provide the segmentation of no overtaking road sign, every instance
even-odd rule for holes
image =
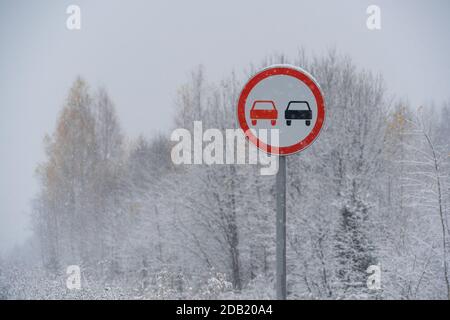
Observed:
[[[243,88],[238,103],[238,120],[240,126],[250,141],[261,149],[272,154],[289,155],[303,150],[313,143],[321,131],[325,118],[325,108],[323,95],[318,84],[312,76],[305,71],[297,67],[289,65],[274,65],[262,70],[252,77]],[[273,145],[265,138],[255,135],[257,129],[279,129],[279,145]]]
[[[286,299],[287,295],[286,286],[286,159],[285,155],[292,154],[303,150],[313,143],[318,136],[323,126],[325,118],[325,108],[323,95],[318,84],[312,76],[300,68],[288,65],[274,65],[260,71],[249,80],[242,90],[238,103],[238,123],[251,143],[255,144],[258,148],[269,153],[279,155],[279,168],[276,180],[277,199],[276,232],[276,293],[278,299]],[[278,142],[269,141],[268,136],[255,134],[261,129],[278,129],[279,137]]]

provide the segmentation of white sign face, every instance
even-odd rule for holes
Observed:
[[[265,151],[276,154],[290,154],[303,150],[313,142],[318,135],[324,122],[325,112],[323,96],[317,83],[308,73],[296,67],[284,65],[278,65],[264,69],[249,80],[242,92],[239,100],[238,109],[239,124],[246,134],[250,141]],[[271,145],[270,135],[258,137],[259,129],[279,129],[279,145]]]

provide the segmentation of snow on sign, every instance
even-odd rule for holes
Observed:
[[[247,82],[240,95],[238,103],[238,120],[240,126],[249,140],[259,148],[269,153],[283,155],[292,154],[301,151],[313,143],[321,131],[325,117],[325,109],[323,95],[318,84],[310,74],[300,68],[289,65],[274,65],[260,71]],[[270,134],[259,134],[261,129],[267,129],[267,133],[271,129],[279,129],[279,141],[276,146],[269,140]]]

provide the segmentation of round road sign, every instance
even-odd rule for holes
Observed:
[[[269,153],[283,155],[292,154],[303,150],[313,143],[321,131],[325,118],[325,108],[323,95],[318,84],[312,76],[300,68],[289,65],[274,65],[260,71],[247,82],[240,95],[238,103],[238,118],[239,124],[249,140],[259,148]],[[275,143],[269,140],[270,134],[258,135],[259,129],[279,129],[279,142]]]

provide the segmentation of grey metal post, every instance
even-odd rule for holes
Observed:
[[[276,292],[278,300],[286,300],[286,156],[281,155],[279,158],[279,170],[276,178],[277,200],[276,227]]]

